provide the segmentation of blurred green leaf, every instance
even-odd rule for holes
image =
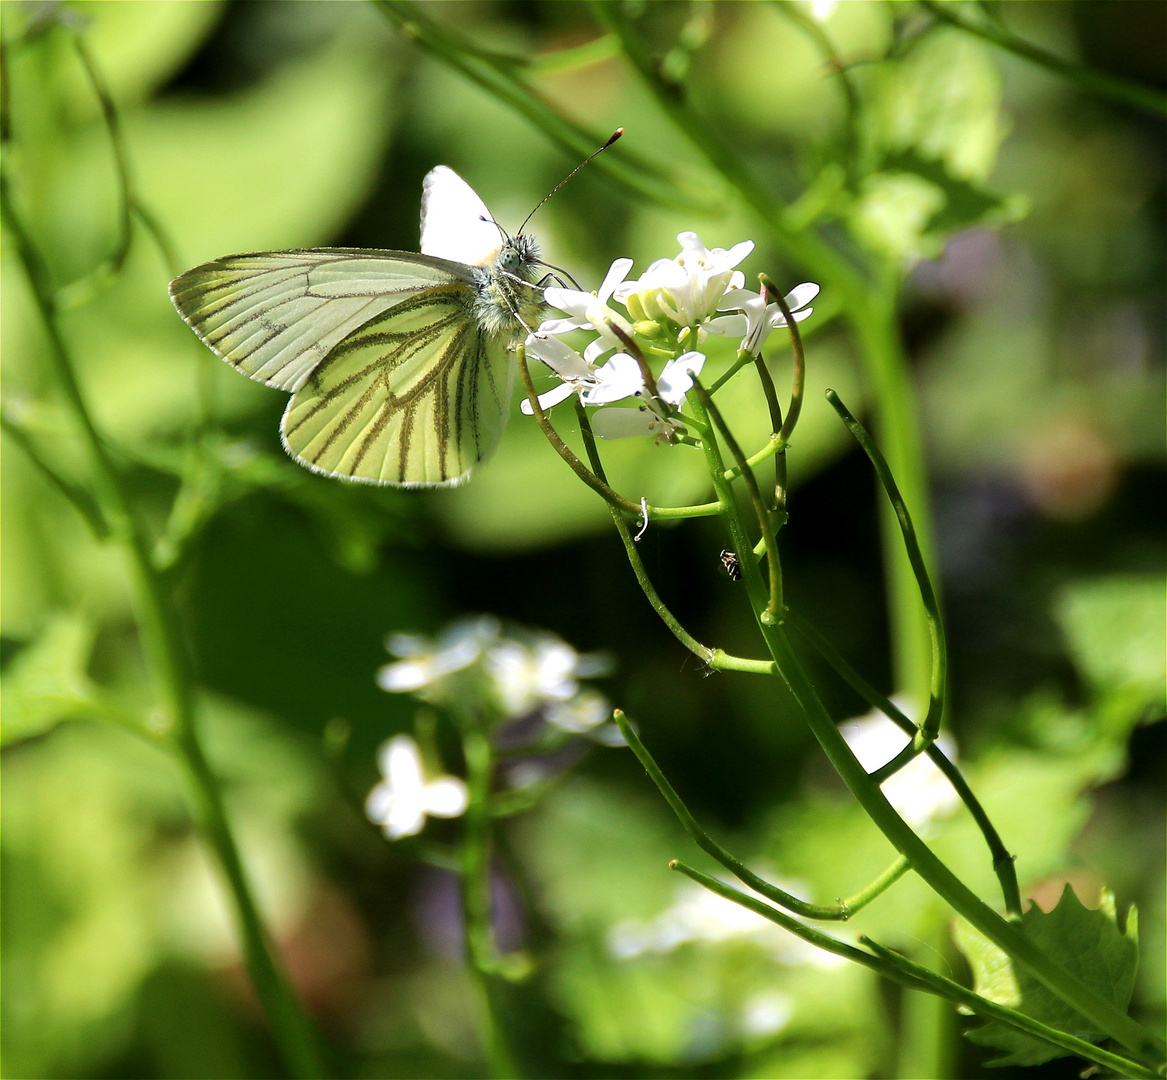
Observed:
[[[1101,910],[1085,909],[1068,883],[1056,908],[1047,914],[1034,904],[1023,914],[1021,926],[1027,936],[1054,960],[1121,1010],[1127,1009],[1133,989],[1138,961],[1137,921],[1133,907],[1127,917],[1125,931],[1118,928],[1113,895],[1105,894]],[[962,919],[955,924],[955,940],[972,967],[976,993],[1021,1012],[1048,1025],[1089,1041],[1100,1041],[1105,1035],[1070,1007]],[[1037,1065],[1063,1055],[1061,1050],[997,1021],[990,1021],[967,1033],[972,1042],[1006,1051],[1004,1055],[990,1061],[990,1065]]]
[[[37,639],[25,647],[9,666],[4,675],[3,713],[0,723],[0,746],[45,733],[62,720],[92,715],[100,711],[94,686],[86,673],[95,632],[92,625],[80,614],[64,613],[53,616]]]
[[[1072,658],[1080,671],[1094,686],[1103,691],[1131,688],[1144,695],[1146,701],[1162,701],[1167,681],[1167,582],[1159,575],[1118,576],[1073,583],[1062,590],[1055,609],[1058,622],[1068,642]]]
[[[127,104],[145,99],[181,67],[201,44],[222,14],[224,0],[168,0],[164,3],[142,3],[133,0],[73,0],[68,6],[77,11],[88,24],[84,33],[115,100]]]

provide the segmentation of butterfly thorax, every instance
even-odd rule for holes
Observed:
[[[537,245],[531,237],[520,236],[507,239],[494,261],[476,272],[474,314],[476,320],[489,336],[519,337],[537,326],[545,306],[542,290],[531,282],[537,260]]]

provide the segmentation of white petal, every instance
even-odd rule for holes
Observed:
[[[819,294],[820,288],[816,283],[806,282],[795,287],[784,298],[792,313],[812,301]]]
[[[662,399],[674,405],[678,405],[693,383],[691,374],[698,374],[701,370],[706,358],[701,352],[687,352],[667,364],[658,381],[658,389]]]
[[[526,347],[528,352],[565,379],[582,378],[587,377],[591,370],[590,366],[579,353],[554,336],[531,335],[526,339]]]
[[[384,666],[378,670],[376,677],[377,686],[390,693],[407,692],[419,689],[431,682],[432,670],[427,660],[405,660]]]
[[[633,260],[628,258],[622,258],[613,261],[598,291],[598,299],[605,302],[612,294],[614,289],[622,283],[626,277],[633,264]]]
[[[590,293],[558,287],[550,287],[544,290],[544,298],[549,305],[577,317],[581,317],[589,306],[596,302],[596,297]]]
[[[384,831],[387,837],[394,839],[417,834],[422,830],[425,820],[425,814],[416,800],[410,801],[399,801],[394,804],[383,823]]]
[[[387,783],[383,782],[376,785],[370,792],[366,800],[365,809],[367,817],[376,824],[384,824],[395,798],[391,789]]]
[[[588,388],[583,395],[583,401],[587,404],[597,405],[610,403],[636,394],[644,389],[644,381],[638,362],[626,353],[617,353],[595,373],[596,384]]]
[[[592,419],[592,426],[596,435],[605,439],[613,439],[654,434],[653,423],[659,423],[659,418],[646,408],[606,408],[597,412]]]
[[[747,304],[751,301],[760,301],[760,293],[742,288],[732,288],[727,290],[718,306],[718,310],[726,311],[737,309],[745,309]]]
[[[546,320],[537,327],[535,333],[540,336],[563,334],[579,329],[586,325],[586,320],[582,318],[568,318]]]
[[[747,240],[734,245],[729,251],[725,253],[725,261],[721,264],[723,268],[730,268],[735,267],[751,253],[755,245],[753,241]]]
[[[593,364],[601,356],[605,353],[616,347],[615,342],[608,342],[601,338],[597,338],[587,345],[584,352],[584,358],[589,364]]]
[[[744,335],[748,328],[748,320],[746,315],[739,313],[719,316],[704,322],[701,328],[712,334],[734,337]]]
[[[422,789],[423,781],[422,764],[419,751],[414,740],[409,735],[396,735],[381,748],[380,763],[383,772],[395,795],[405,800]]]
[[[423,795],[423,807],[425,812],[436,817],[450,818],[459,816],[464,812],[468,804],[468,792],[466,784],[459,778],[451,776],[443,776],[432,781],[426,785]]]
[[[565,382],[538,397],[539,406],[545,411],[561,401],[569,397],[576,391],[577,387],[569,382]],[[533,409],[529,400],[525,398],[520,402],[520,411],[526,415],[533,415]]]

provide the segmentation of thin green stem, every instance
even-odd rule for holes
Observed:
[[[919,980],[917,988],[955,1001],[986,1020],[997,1020],[1076,1055],[1113,1070],[1119,1075],[1142,1078],[1161,1077],[1162,1073],[1149,1068],[1145,1064],[1105,1050],[1068,1033],[1041,1023],[1025,1014],[994,1002],[878,943],[865,935],[860,935],[859,940],[880,958],[905,975]]]
[[[956,4],[922,0],[923,6],[938,20],[982,39],[999,48],[1019,56],[1084,88],[1100,95],[1152,113],[1160,117],[1167,115],[1167,95],[1160,90],[1134,82],[1058,56],[1011,33],[1001,27],[988,22],[973,22],[963,16],[963,5],[958,12]]]
[[[1014,859],[959,769],[938,746],[930,742],[924,752],[948,780],[970,813],[984,837],[992,858],[992,865],[1001,885],[1006,909],[1013,917],[1020,918],[1022,911]],[[906,733],[914,737],[919,733],[919,727],[902,712],[893,702],[863,679],[816,628],[794,610],[787,606],[786,622],[822,656],[848,685],[873,707],[882,712]]]
[[[769,883],[755,874],[739,860],[705,833],[673,788],[639,738],[624,712],[618,709],[614,713],[614,718],[628,744],[686,831],[698,846],[752,889],[780,906],[805,917],[823,921],[845,921],[853,912],[841,901],[829,906],[814,905],[801,900]]]
[[[793,258],[834,293],[857,338],[873,387],[875,405],[889,460],[909,504],[915,508],[922,550],[929,552],[927,488],[923,455],[906,361],[898,335],[895,306],[897,267],[884,267],[873,282],[813,231],[804,228],[728,147],[705,118],[692,107],[681,86],[663,80],[655,62],[635,32],[622,5],[612,0],[591,0],[599,22],[619,38],[630,63],[660,107],[716,171],[722,174]],[[928,684],[928,631],[915,605],[915,585],[895,537],[893,520],[885,524],[885,557],[891,577],[890,599],[895,659],[899,684],[904,691],[922,693]]]
[[[571,157],[581,159],[591,153],[603,141],[574,122],[541,96],[520,75],[526,62],[477,48],[469,40],[430,18],[421,5],[400,0],[373,0],[374,5],[408,38],[520,114]],[[655,204],[692,212],[708,212],[717,208],[717,200],[679,184],[667,172],[625,148],[604,154],[596,160],[594,168],[610,177],[627,190]]]
[[[945,998],[964,1006],[982,1018],[998,1020],[1015,1028],[1124,1075],[1149,1080],[1160,1075],[1144,1065],[1047,1026],[1017,1011],[991,1001],[876,944],[866,937],[859,938],[872,952],[863,950],[823,933],[731,886],[674,860],[669,866],[717,895],[756,913],[816,947],[859,964],[905,987]]]
[[[1016,924],[1002,918],[965,885],[906,824],[861,765],[823,706],[809,678],[790,645],[783,626],[758,620],[759,627],[786,683],[803,710],[814,735],[846,785],[866,813],[897,851],[908,858],[914,871],[957,912],[1016,961],[1028,969],[1037,980],[1112,1037],[1137,1054],[1156,1058],[1162,1052],[1157,1038],[1079,978],[1061,967],[1033,943]]]
[[[777,675],[777,670],[773,660],[761,660],[739,657],[728,654],[719,649],[714,649],[710,664],[712,669],[767,675]]]
[[[638,505],[623,497],[592,472],[566,445],[556,431],[539,402],[522,345],[516,351],[516,360],[522,384],[534,417],[547,440],[582,481],[603,497],[609,505],[631,515],[640,515],[641,509]]]
[[[657,593],[640,556],[635,540],[627,523],[617,508],[608,504],[615,525],[623,543],[632,569],[645,596],[658,615],[679,642],[705,663],[710,663],[714,651],[702,644],[686,631]],[[586,451],[593,468],[600,477],[604,476],[603,466],[585,408],[577,399],[576,408]]]
[[[746,485],[759,525],[765,546],[769,580],[768,599],[763,618],[774,619],[779,617],[784,608],[782,574],[775,533],[769,510],[763,502],[757,482],[738,443],[711,397],[695,376],[692,388],[703,408],[721,433],[735,460]]]
[[[463,820],[461,861],[463,925],[468,966],[474,986],[484,1051],[494,1075],[500,1078],[513,1078],[518,1076],[500,1012],[497,982],[498,967],[492,927],[490,812],[490,790],[493,774],[493,755],[488,736],[475,725],[463,732],[462,742],[467,772],[468,804]]]
[[[123,546],[129,563],[141,640],[159,696],[172,727],[173,743],[185,772],[195,818],[218,859],[232,895],[245,960],[287,1067],[298,1077],[321,1077],[327,1073],[313,1032],[275,958],[274,951],[258,911],[227,816],[219,785],[206,759],[198,733],[192,682],[177,614],[152,564],[147,536],[131,505],[104,441],[94,423],[77,378],[75,365],[60,328],[50,278],[12,199],[7,171],[0,167],[0,206],[17,256],[28,279],[48,340],[51,371],[80,430],[92,473],[97,500],[111,537]]]
[[[768,296],[773,296],[775,302],[783,313],[792,344],[793,366],[791,397],[785,420],[779,432],[782,441],[788,445],[800,416],[805,390],[805,375],[806,369],[805,354],[797,321],[794,317],[780,289],[763,273],[758,276]]]
[[[619,54],[619,43],[611,34],[604,34],[580,45],[556,50],[552,52],[537,54],[529,58],[517,58],[531,72],[536,75],[559,74],[578,71],[613,58]]]
[[[88,492],[63,477],[44,458],[26,430],[20,425],[14,422],[6,412],[0,412],[0,427],[23,451],[33,465],[41,474],[73,507],[86,523],[94,537],[101,541],[109,538],[109,529],[102,516],[101,508]]]
[[[784,451],[785,447],[775,432],[763,448],[746,459],[746,464],[751,468],[771,457]],[[731,481],[743,475],[741,468],[736,465],[724,471],[725,480]]]
[[[868,433],[847,409],[834,390],[828,389],[825,396],[870,460],[895,513],[909,561],[914,573],[928,624],[932,654],[929,709],[921,728],[926,740],[934,740],[940,728],[945,701],[947,681],[947,641],[936,595],[931,582],[911,517],[885,459]]]
[[[730,482],[725,478],[726,468],[715,433],[711,428],[702,445],[706,463],[721,510],[721,515],[726,523],[745,587],[755,613],[760,615],[766,608],[770,595],[763,581],[757,560],[752,556],[753,546],[738,508]],[[707,425],[711,424],[699,397],[692,402],[693,409],[700,410],[700,419]]]
[[[754,365],[765,396],[771,423],[771,441],[775,448],[774,508],[779,511],[782,519],[779,524],[779,528],[784,524],[787,516],[787,465],[785,453],[786,445],[780,434],[783,427],[783,419],[781,407],[774,384],[765,360],[760,353],[754,359]]]
[[[859,94],[849,71],[821,23],[809,13],[805,7],[790,0],[772,0],[773,4],[814,43],[822,55],[828,69],[835,76],[842,95],[845,111],[845,139],[841,156],[853,183],[859,172],[861,143],[859,126],[861,113]]]

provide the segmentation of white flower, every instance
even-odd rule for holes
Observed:
[[[593,731],[611,717],[612,709],[606,698],[596,690],[584,689],[566,701],[556,701],[549,704],[544,712],[545,719],[552,725],[572,734],[581,734]]]
[[[639,366],[634,358],[625,353],[617,353],[602,366],[598,368],[554,336],[544,336],[537,332],[526,339],[525,348],[559,375],[564,382],[538,397],[539,406],[545,410],[577,391],[585,405],[606,404],[639,393],[644,387],[643,377]],[[534,413],[529,399],[524,399],[519,406],[526,415]]]
[[[663,317],[682,327],[695,327],[716,313],[727,288],[741,289],[745,276],[733,269],[754,249],[753,241],[743,241],[728,249],[707,249],[696,232],[683,232],[677,236],[683,250],[675,259],[655,261],[635,282],[625,282],[614,289],[615,298],[626,306],[634,321],[654,320]]]
[[[486,646],[496,639],[499,633],[499,621],[487,615],[479,618],[460,620],[449,627],[433,642],[419,635],[393,634],[386,642],[387,651],[401,659],[378,670],[376,677],[377,684],[386,692],[411,692],[432,686],[447,676],[468,667],[477,660]]]
[[[461,815],[468,805],[468,793],[465,783],[457,777],[444,775],[429,780],[425,779],[421,757],[416,743],[409,735],[397,735],[383,744],[378,754],[378,763],[384,779],[371,790],[366,802],[366,813],[370,820],[381,826],[389,840],[418,834],[424,826],[426,816],[452,818]]]
[[[949,782],[925,754],[921,754],[885,781],[881,787],[889,802],[914,830],[926,832],[934,819],[949,812],[959,804],[959,798]],[[910,737],[879,711],[874,711],[862,717],[839,724],[839,730],[864,769],[870,773],[890,761],[909,743]],[[935,743],[951,759],[955,760],[956,745],[948,735],[942,733]],[[911,713],[898,698],[895,702],[905,713]]]
[[[623,344],[610,328],[614,323],[630,338],[634,332],[627,319],[608,306],[607,301],[633,264],[632,259],[617,259],[611,265],[597,294],[557,287],[550,287],[544,290],[544,298],[549,305],[568,313],[569,318],[544,321],[536,330],[536,336],[564,334],[577,329],[594,330],[599,336],[587,346],[583,355],[588,364],[610,349],[622,348]]]
[[[545,705],[566,702],[579,692],[578,678],[601,674],[606,666],[599,658],[582,656],[560,639],[547,635],[538,638],[530,645],[514,639],[505,639],[492,646],[484,656],[484,665],[503,711],[510,717],[522,717]]]
[[[653,435],[665,440],[685,428],[683,424],[660,409],[655,402],[647,401],[638,408],[612,408],[600,410],[593,419],[593,429],[598,436],[605,439],[615,439],[634,436]],[[693,384],[693,376],[700,373],[706,358],[701,352],[687,352],[668,363],[656,381],[660,401],[679,408],[686,394]]]
[[[777,301],[767,304],[762,294],[743,289],[726,291],[720,306],[721,311],[741,310],[745,315],[726,315],[710,320],[704,327],[711,333],[733,336],[745,333],[739,349],[757,356],[772,329],[788,325]],[[819,294],[819,285],[807,282],[796,286],[784,299],[795,321],[800,322],[812,314],[813,309],[805,306]]]

